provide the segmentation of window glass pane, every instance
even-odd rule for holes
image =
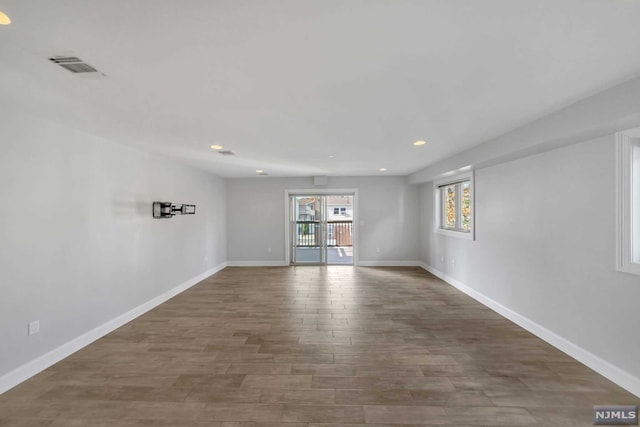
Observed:
[[[471,193],[470,182],[466,181],[461,184],[462,192],[462,205],[461,207],[462,229],[468,232],[471,230]]]
[[[456,228],[456,185],[451,185],[443,188],[444,196],[443,198],[444,202],[444,228]]]

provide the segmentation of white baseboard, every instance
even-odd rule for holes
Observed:
[[[414,267],[421,266],[422,263],[419,261],[405,261],[391,260],[369,261],[364,261],[360,260],[357,264],[358,266],[369,267]]]
[[[358,261],[356,265],[358,266],[371,267],[387,267],[408,266],[412,267],[421,266],[421,261],[393,261],[395,260],[388,261],[384,260],[382,261]],[[283,261],[228,261],[226,266],[233,267],[275,267],[286,266],[290,265]]]
[[[442,272],[424,263],[420,263],[421,267],[491,309],[508,319],[570,356],[607,378],[636,396],[640,397],[640,378],[635,377],[623,370],[546,328],[525,317]]]
[[[226,267],[227,263],[223,263],[181,284],[143,304],[93,329],[33,360],[32,360],[0,377],[0,394],[5,392],[44,370],[116,329],[163,303]]]
[[[288,264],[284,261],[228,261],[227,264],[228,267],[274,267],[287,266]]]
[[[390,267],[405,266],[414,267],[421,266],[421,261],[416,261],[380,260],[382,261],[358,261],[356,266],[375,267]],[[290,265],[283,261],[227,261],[227,267],[275,267],[286,266]]]

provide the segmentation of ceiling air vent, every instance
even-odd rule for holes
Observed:
[[[48,59],[55,63],[73,73],[96,73],[99,71],[83,61],[77,57],[71,56],[55,56]]]
[[[219,150],[218,153],[225,156],[231,156],[236,154],[233,151],[229,150]]]

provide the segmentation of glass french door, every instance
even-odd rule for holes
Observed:
[[[324,229],[326,225],[325,215],[326,209],[324,208],[325,198],[319,195],[296,195],[290,197],[291,215],[291,233],[292,241],[291,262],[295,265],[313,265],[326,264],[326,242]]]
[[[291,265],[321,265],[332,264],[353,265],[353,238],[352,234],[353,210],[353,195],[308,195],[291,195],[289,200],[290,208],[290,240]]]

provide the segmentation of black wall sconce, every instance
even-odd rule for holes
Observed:
[[[153,202],[153,218],[170,218],[177,214],[184,215],[191,215],[195,214],[196,209],[196,205],[183,204],[179,204],[168,202]]]

